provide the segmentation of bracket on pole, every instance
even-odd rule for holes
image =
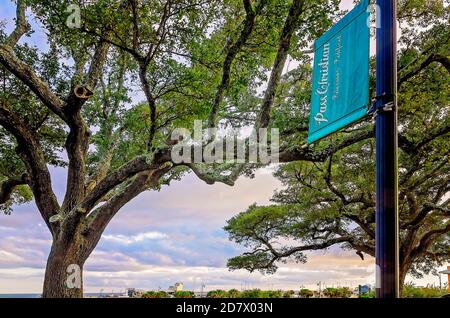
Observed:
[[[389,94],[383,93],[383,94],[372,99],[372,103],[370,108],[368,109],[367,113],[368,115],[372,115],[375,117],[378,113],[382,112],[386,112],[394,110],[395,102],[395,95],[393,94]]]

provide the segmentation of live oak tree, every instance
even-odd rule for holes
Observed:
[[[400,244],[399,248],[400,282],[402,288],[407,272],[418,278],[433,271],[439,266],[450,260],[450,92],[450,59],[449,6],[439,6],[439,2],[413,1],[399,1],[399,22],[403,32],[399,42],[398,63],[399,158],[399,222]],[[374,126],[370,118],[318,143],[315,147],[316,152],[342,142],[347,135],[368,137],[327,156],[325,160],[308,159],[284,164],[277,168],[275,175],[285,187],[273,195],[274,205],[265,206],[252,205],[248,209],[229,220],[225,228],[231,239],[247,247],[249,251],[228,260],[228,267],[233,270],[242,269],[272,274],[277,270],[277,263],[290,261],[303,263],[307,261],[306,251],[326,249],[334,245],[354,251],[364,260],[364,254],[375,256],[375,153]],[[287,74],[280,85],[288,90],[281,103],[283,109],[292,109],[293,105],[309,105],[308,79],[294,71]]]
[[[52,236],[52,247],[48,258],[43,290],[43,297],[82,297],[82,288],[67,288],[68,268],[72,263],[82,268],[109,222],[124,205],[144,191],[155,190],[191,171],[207,183],[222,182],[231,186],[242,173],[249,175],[261,164],[238,164],[232,161],[210,164],[172,161],[171,151],[179,141],[171,139],[171,133],[178,127],[192,128],[194,119],[204,120],[206,128],[279,127],[281,135],[280,161],[289,162],[298,160],[325,161],[331,154],[372,136],[372,131],[356,131],[345,133],[334,141],[311,147],[305,146],[304,140],[307,99],[296,102],[286,93],[291,90],[281,78],[290,61],[294,70],[288,75],[296,78],[303,87],[300,94],[307,95],[307,83],[310,77],[310,41],[321,35],[341,14],[338,9],[339,1],[269,0],[242,0],[210,1],[178,0],[148,1],[134,0],[60,1],[16,0],[17,12],[14,31],[7,33],[2,21],[0,40],[0,127],[0,205],[5,212],[11,213],[16,205],[33,199]],[[421,69],[430,67],[438,59],[445,64],[445,56],[433,56],[427,64],[421,54],[411,52],[411,63],[406,69],[411,75],[407,81],[416,78]],[[49,166],[63,167],[67,173],[67,184],[62,201],[55,196]],[[47,36],[47,43],[35,48],[28,44],[27,38],[33,31],[28,21],[32,17]],[[416,136],[404,135],[404,142],[416,143]],[[413,8],[422,8],[414,1]]]
[[[67,283],[69,269],[76,265],[82,268],[109,222],[124,205],[144,191],[156,189],[190,171],[209,184],[220,182],[232,185],[239,175],[250,172],[254,165],[235,164],[231,161],[223,164],[173,163],[170,150],[180,141],[171,140],[171,132],[178,127],[191,128],[195,118],[206,121],[205,127],[268,127],[282,72],[291,51],[300,58],[308,52],[309,41],[322,33],[338,13],[338,1],[276,1],[262,0],[196,1],[188,0],[142,1],[137,0],[57,1],[16,0],[15,30],[7,34],[3,20],[0,37],[1,94],[0,115],[1,158],[0,163],[0,203],[4,212],[11,213],[15,204],[33,200],[52,236],[52,245],[44,277],[43,297],[82,297],[82,289]],[[67,183],[64,198],[58,201],[53,188],[49,166],[64,167],[67,173]],[[27,38],[33,31],[29,23],[30,14],[47,36],[47,42],[37,47],[28,44]],[[311,149],[293,148],[284,150],[280,155],[281,160],[315,156]]]

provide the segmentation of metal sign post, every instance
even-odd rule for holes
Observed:
[[[376,65],[376,100],[369,112],[376,111],[376,285],[376,292],[378,298],[394,298],[399,296],[398,245],[398,186],[397,151],[397,121],[396,98],[397,76],[396,49],[396,0],[377,0]],[[358,120],[366,115],[368,96],[369,47],[368,0],[361,0],[359,4],[314,43],[315,51],[308,143],[312,143]]]
[[[376,294],[377,298],[396,298],[399,294],[398,261],[398,184],[397,161],[397,121],[396,98],[397,76],[396,49],[396,0],[377,0],[377,8],[376,57],[376,89],[377,95],[376,108],[377,112],[376,119],[376,259],[377,271]]]

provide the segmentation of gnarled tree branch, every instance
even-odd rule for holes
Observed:
[[[68,97],[67,105],[64,111],[70,130],[65,142],[65,146],[69,160],[67,183],[67,188],[62,207],[64,211],[69,211],[74,207],[81,202],[85,195],[86,166],[85,162],[86,156],[88,150],[90,133],[81,115],[81,108],[85,103],[87,99],[77,97],[75,90],[73,89]],[[98,45],[92,60],[85,85],[92,92],[95,88],[101,75],[110,45],[106,41],[101,41]],[[109,35],[104,36],[109,38]]]
[[[19,117],[10,110],[5,101],[2,101],[0,107],[0,125],[2,126],[14,136],[18,144],[18,152],[26,166],[30,177],[29,184],[34,196],[35,200],[44,220],[52,233],[56,234],[56,227],[49,222],[50,217],[56,214],[61,210],[52,188],[52,184],[50,174],[46,164],[45,156],[39,142],[36,138],[35,135]]]

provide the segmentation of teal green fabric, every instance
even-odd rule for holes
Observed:
[[[366,116],[369,100],[369,47],[370,43],[369,14],[368,10],[369,0],[362,0],[359,4],[314,43],[314,62],[310,118],[308,143],[312,143]]]

